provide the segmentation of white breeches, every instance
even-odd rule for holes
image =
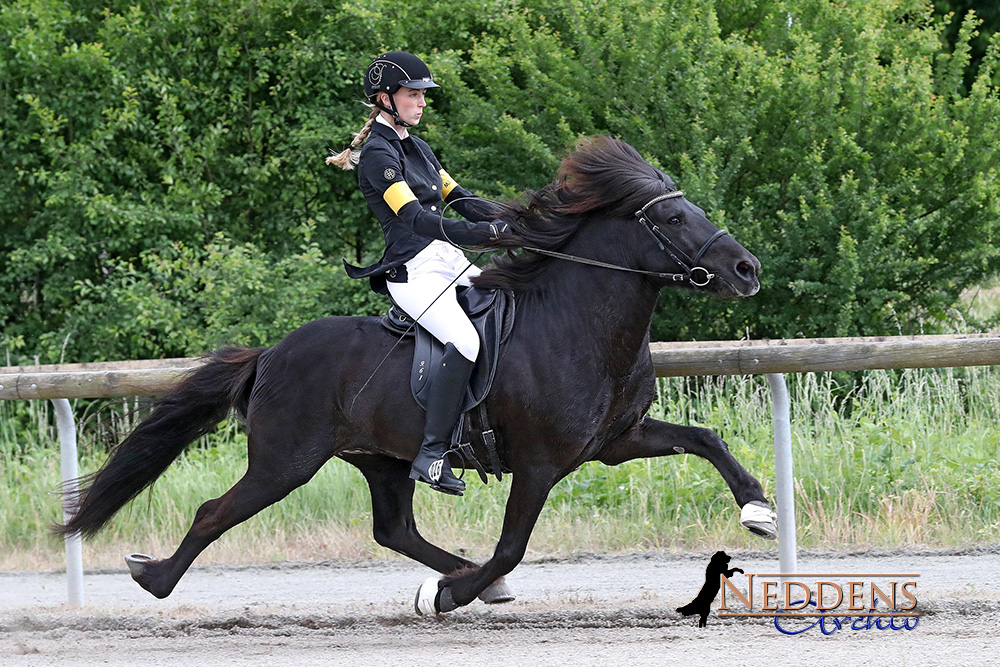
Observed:
[[[482,272],[479,268],[473,265],[457,250],[453,253],[443,252],[438,248],[429,247],[406,263],[408,282],[404,283],[387,282],[388,291],[395,303],[440,341],[445,344],[450,343],[468,360],[475,361],[479,353],[480,343],[478,333],[456,300],[456,286],[470,286],[470,279]]]

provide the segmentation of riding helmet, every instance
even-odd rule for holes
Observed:
[[[364,84],[365,97],[371,99],[380,92],[385,92],[392,95],[401,87],[406,87],[418,89],[435,88],[439,86],[434,82],[428,67],[419,57],[404,51],[393,51],[377,56],[369,66],[366,72]]]

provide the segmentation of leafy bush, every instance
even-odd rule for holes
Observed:
[[[190,248],[178,243],[163,252],[144,252],[137,262],[115,264],[109,277],[99,288],[89,279],[77,284],[77,307],[70,313],[63,328],[76,344],[106,359],[118,359],[137,354],[146,359],[178,354],[192,356],[226,344],[270,345],[303,322],[333,313],[377,314],[382,307],[373,293],[356,291],[342,270],[326,262],[316,243],[310,240],[312,227],[306,227],[300,251],[275,260],[249,241],[238,245],[220,233],[204,248]],[[42,343],[63,343],[52,335],[44,334]]]
[[[0,8],[0,279],[12,287],[0,295],[0,328],[8,349],[38,351],[43,361],[187,355],[223,340],[267,344],[310,317],[378,309],[364,281],[347,282],[336,267],[342,255],[358,262],[378,258],[383,241],[351,175],[323,166],[326,149],[343,147],[364,121],[360,79],[369,58],[381,49],[404,48],[426,56],[442,85],[420,130],[458,181],[488,196],[511,196],[549,181],[561,155],[581,136],[600,132],[621,136],[674,176],[688,194],[759,256],[764,265],[762,294],[736,304],[665,294],[653,338],[884,334],[942,329],[962,289],[996,273],[1000,260],[993,238],[1000,218],[998,52],[994,37],[969,88],[965,76],[977,20],[969,16],[950,48],[942,45],[950,21],[917,0],[740,0],[670,0],[666,3],[511,0],[410,2],[404,20],[387,0],[329,6],[271,0],[175,0],[164,4],[47,0],[12,0]]]

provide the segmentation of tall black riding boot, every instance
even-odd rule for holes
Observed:
[[[411,467],[410,478],[430,484],[434,490],[461,496],[466,485],[452,473],[447,455],[452,433],[460,416],[460,411],[474,364],[463,356],[452,344],[447,343],[441,364],[431,377],[426,412],[426,421],[424,438],[419,452]]]

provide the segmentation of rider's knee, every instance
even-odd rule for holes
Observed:
[[[480,341],[477,333],[473,328],[472,335],[455,336],[453,340],[447,341],[452,343],[460,354],[468,360],[475,362],[478,356],[480,348]]]

